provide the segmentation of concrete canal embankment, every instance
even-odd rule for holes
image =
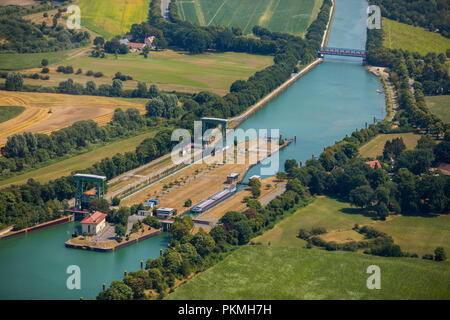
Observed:
[[[26,234],[34,231],[43,229],[65,223],[71,222],[73,221],[73,217],[72,215],[68,215],[54,220],[39,224],[32,227],[26,228],[16,231],[10,231],[0,236],[0,240],[9,238],[20,235]]]
[[[159,234],[163,231],[160,229],[158,230],[154,230],[137,237],[135,237],[127,241],[122,241],[124,242],[109,245],[104,247],[95,245],[88,245],[78,244],[74,243],[72,239],[69,239],[65,244],[66,247],[76,249],[87,250],[99,252],[111,252],[121,248],[144,240]]]

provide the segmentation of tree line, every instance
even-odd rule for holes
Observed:
[[[404,50],[390,49],[384,47],[384,39],[385,35],[383,29],[368,30],[368,36],[366,46],[368,51],[367,62],[373,65],[385,67],[399,71],[399,63],[405,64],[410,78],[414,79],[415,85],[419,86],[425,95],[446,95],[450,93],[450,79],[447,70],[446,60],[450,54],[450,50],[445,54],[428,53],[424,56],[416,52],[412,53]],[[399,75],[407,75],[405,73]]]
[[[90,43],[90,34],[86,31],[67,30],[62,26],[55,23],[51,26],[47,26],[44,21],[40,26],[34,23],[16,16],[10,16],[0,16],[0,36],[6,41],[2,41],[0,45],[0,52],[34,53],[39,52],[51,52],[55,51],[81,47]]]
[[[30,178],[25,185],[12,185],[0,190],[0,224],[9,225],[14,225],[14,230],[17,230],[54,219],[63,215],[68,206],[67,199],[72,199],[75,193],[76,184],[72,175],[63,177],[42,184]],[[94,174],[106,176],[108,180],[130,170],[138,167],[163,155],[171,151],[176,143],[171,141],[171,130],[166,129],[159,132],[152,138],[147,138],[138,146],[134,152],[119,153],[112,157],[105,158],[86,169],[77,171],[77,172]]]

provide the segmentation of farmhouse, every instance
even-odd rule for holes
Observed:
[[[140,51],[146,46],[152,49],[154,48],[153,43],[154,39],[155,41],[155,36],[150,36],[146,38],[145,37],[144,43],[139,43],[131,42],[127,39],[123,39],[119,41],[122,44],[124,44],[128,46],[131,50],[136,51]]]
[[[373,160],[375,161],[368,161],[364,163],[368,165],[373,169],[381,168],[381,165],[379,161],[377,160]]]
[[[91,213],[87,216],[81,221],[82,228],[82,232],[91,235],[95,235],[99,233],[105,228],[106,224],[106,223],[105,219],[107,215],[98,211]]]

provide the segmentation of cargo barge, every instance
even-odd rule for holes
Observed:
[[[211,196],[207,199],[199,203],[193,207],[192,206],[191,212],[195,214],[199,214],[204,212],[208,210],[231,196],[235,193],[236,193],[237,189],[235,185],[230,185],[217,193]]]

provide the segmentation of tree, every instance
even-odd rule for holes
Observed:
[[[114,206],[118,206],[120,203],[120,198],[116,197],[114,197],[111,202],[111,205]]]
[[[163,116],[163,115],[165,111],[165,107],[164,103],[162,99],[158,97],[157,97],[148,101],[148,103],[146,105],[147,115],[150,116],[159,117]]]
[[[46,67],[48,64],[49,63],[47,59],[42,59],[41,64],[42,67]]]
[[[191,241],[191,243],[195,248],[199,255],[203,256],[203,257],[207,255],[213,250],[215,246],[215,242],[213,238],[202,229],[204,228],[200,228],[200,229],[194,236]]]
[[[252,231],[247,219],[243,219],[243,220],[236,222],[234,227],[235,229],[238,233],[238,241],[239,245],[247,244],[251,237],[252,233]]]
[[[109,288],[105,291],[100,292],[100,294],[95,298],[98,300],[132,300],[133,298],[133,291],[131,288],[121,281],[114,280],[116,281],[112,281],[110,288]]]
[[[109,204],[107,200],[105,199],[92,199],[89,203],[88,207],[90,211],[100,211],[100,212],[108,214],[110,210],[109,209]]]
[[[446,256],[445,251],[443,247],[437,247],[434,252],[435,255],[434,258],[435,261],[444,261],[446,260]]]
[[[386,220],[386,218],[389,214],[389,211],[386,204],[384,202],[380,202],[377,207],[376,209],[378,217],[382,220]]]
[[[116,235],[120,238],[124,236],[125,236],[127,230],[125,226],[121,224],[116,224],[115,227],[115,231]]]
[[[371,187],[367,185],[363,185],[356,188],[351,191],[349,195],[350,202],[355,205],[359,207],[364,208],[369,206],[373,200],[374,196],[374,192],[372,188]]]
[[[99,36],[98,36],[94,39],[93,44],[97,46],[97,45],[101,45],[100,46],[104,44],[105,42],[104,38]]]
[[[150,48],[147,46],[145,46],[142,51],[142,52],[144,56],[144,58],[147,58],[148,56],[149,51],[150,53]]]
[[[186,200],[184,206],[187,207],[191,207],[192,205],[192,201],[193,200],[190,199]]]
[[[5,89],[9,91],[21,91],[23,87],[23,79],[21,74],[19,73],[11,72],[7,74],[5,85]]]
[[[155,98],[159,96],[159,90],[157,85],[156,84],[152,84],[149,89],[149,97],[151,98]]]
[[[116,96],[120,96],[122,94],[123,88],[123,84],[121,80],[119,79],[114,79],[112,85],[112,86],[114,93]]]
[[[261,194],[261,188],[259,184],[259,186],[257,185],[252,185],[251,188],[252,195],[254,198],[258,198]]]

